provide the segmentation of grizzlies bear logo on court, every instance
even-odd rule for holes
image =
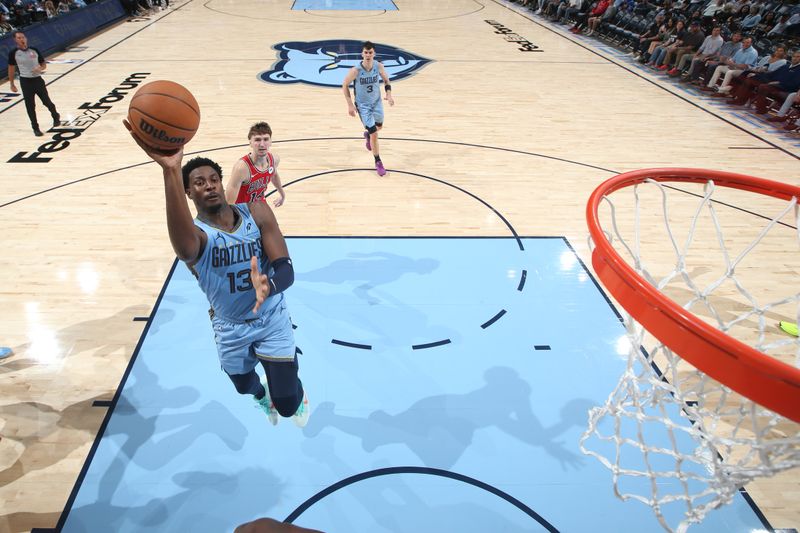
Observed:
[[[349,40],[325,40],[321,41],[301,42],[294,41],[275,44],[273,48],[279,52],[279,59],[272,68],[259,74],[259,79],[265,82],[281,84],[301,82],[314,85],[330,87],[340,87],[350,68],[357,66],[362,59],[361,54],[363,41]],[[432,60],[392,46],[375,43],[375,59],[383,64],[389,77],[393,81],[408,77]]]

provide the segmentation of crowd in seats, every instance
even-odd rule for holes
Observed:
[[[128,15],[133,16],[145,16],[151,14],[160,9],[165,9],[169,7],[169,0],[121,0],[121,2]]]
[[[800,101],[797,97],[800,86],[800,4],[778,0],[511,0],[527,8],[536,15],[555,23],[568,24],[570,32],[597,38],[622,50],[655,73],[663,73],[667,78],[737,106],[745,107],[790,131],[800,132]]]
[[[0,0],[0,37],[17,30],[23,30],[26,26],[52,18],[83,7],[97,0]],[[146,15],[160,8],[169,7],[169,0],[120,0],[123,6],[130,16]]]
[[[83,7],[97,0],[0,0],[0,37],[8,33],[18,30],[23,30],[26,26],[52,18]]]

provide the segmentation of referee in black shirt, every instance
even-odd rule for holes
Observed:
[[[46,69],[46,63],[39,50],[33,47],[28,47],[26,35],[21,31],[15,31],[14,36],[16,48],[11,50],[8,57],[8,78],[10,82],[10,88],[12,92],[17,92],[15,81],[15,70],[19,69],[20,84],[27,111],[35,136],[44,136],[39,127],[36,115],[34,97],[37,95],[50,112],[53,120],[53,127],[60,125],[60,116],[55,106],[49,97],[45,83],[41,76],[42,72]]]

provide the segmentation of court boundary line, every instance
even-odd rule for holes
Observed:
[[[105,434],[107,427],[116,408],[122,392],[135,363],[168,287],[179,262],[176,256],[167,275],[149,318],[141,334],[112,399],[108,404],[108,408],[90,449],[67,499],[63,510],[55,527],[52,529],[37,528],[35,532],[42,533],[52,531],[60,533],[64,526],[72,509],[75,500],[81,488],[99,446]]]
[[[558,31],[548,25],[542,23],[531,17],[512,8],[498,0],[490,0],[499,6],[576,45],[593,54],[639,78],[704,112],[747,134],[795,159],[800,160],[800,154],[796,154],[755,133],[748,130],[725,117],[695,102],[688,98],[677,93],[665,86],[602,54],[590,46],[570,38]]]

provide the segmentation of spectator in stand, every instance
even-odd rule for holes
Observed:
[[[697,65],[697,70],[694,71],[690,70],[688,77],[690,81],[704,87],[707,82],[703,80],[710,79],[717,66],[727,59],[732,57],[741,47],[742,43],[742,34],[739,32],[734,32],[729,41],[725,42],[717,55],[707,60],[701,65]]]
[[[750,4],[742,4],[734,11],[733,16],[738,22],[740,25],[742,21],[746,17],[750,15]]]
[[[5,13],[0,13],[0,35],[1,35],[15,31],[15,29],[8,21],[6,17]]]
[[[648,65],[659,70],[664,70],[660,68],[663,60],[666,55],[668,50],[676,44],[682,42],[687,32],[685,29],[685,24],[683,20],[678,20],[675,24],[674,30],[669,37],[666,43],[662,43],[656,47],[650,57]]]
[[[43,7],[44,7],[46,13],[48,18],[52,18],[56,16],[56,9],[52,1],[53,0],[45,0]]]
[[[774,11],[766,11],[763,15],[760,21],[756,27],[753,31],[755,35],[762,36],[767,34],[770,29],[774,27],[776,23],[775,19],[776,15]]]
[[[787,13],[783,13],[780,17],[778,22],[767,32],[767,36],[780,35],[785,34],[785,33],[790,25],[789,23],[790,15]]]
[[[715,18],[718,13],[724,11],[724,0],[710,0],[706,6],[702,13],[702,19],[705,24],[710,24]]]
[[[589,0],[570,0],[569,3],[562,12],[562,6],[559,7],[558,12],[558,17],[561,22],[568,25],[572,19],[581,13],[587,11],[589,8]]]
[[[749,14],[742,18],[741,25],[741,29],[744,31],[751,31],[756,28],[760,21],[762,17],[758,10],[758,7],[752,5],[749,10]]]
[[[794,52],[791,62],[774,71],[763,74],[755,75],[761,77],[760,83],[748,83],[753,86],[746,91],[747,84],[743,83],[740,88],[741,90],[732,103],[736,105],[745,105],[751,99],[755,99],[756,113],[763,114],[767,112],[767,99],[772,98],[778,101],[783,102],[791,92],[797,92],[800,87],[800,50]]]
[[[588,19],[592,17],[600,17],[608,8],[610,4],[610,0],[598,0],[592,10],[587,13],[582,14],[578,13],[576,24],[569,30],[573,33],[580,34],[582,31],[582,27],[587,24]]]
[[[640,63],[645,63],[649,65],[654,53],[659,49],[659,47],[668,45],[671,39],[674,37],[676,25],[675,19],[667,18],[665,23],[660,27],[657,39],[652,40],[647,51],[639,60]]]
[[[741,75],[749,72],[753,72],[757,74],[776,70],[787,63],[786,57],[786,47],[779,44],[771,55],[765,55],[762,59],[757,62],[755,66],[749,69],[739,70],[729,69],[726,73],[717,93],[712,96],[727,96],[731,92],[734,81],[738,79]]]
[[[660,14],[655,17],[653,21],[644,32],[639,35],[638,41],[635,42],[633,46],[635,56],[634,59],[639,60],[646,54],[649,49],[651,43],[659,39],[659,35],[660,29],[664,23],[664,16]]]
[[[672,17],[672,12],[674,8],[671,0],[665,0],[657,12],[657,15],[660,14],[664,16],[668,19]]]
[[[750,67],[755,66],[758,58],[758,53],[752,45],[752,37],[747,37],[743,39],[741,48],[730,58],[722,62],[714,69],[713,73],[702,90],[709,92],[716,92],[716,86],[718,79],[731,70],[738,70],[742,71]]]
[[[665,71],[673,64],[677,65],[684,55],[691,54],[697,51],[704,41],[706,37],[701,28],[699,20],[693,20],[690,24],[688,32],[685,33],[683,38],[680,43],[676,42],[672,48],[668,49],[660,69]],[[680,72],[676,67],[669,71],[676,77]]]
[[[798,96],[798,91],[794,91],[796,92],[789,93],[775,116],[769,117],[767,120],[770,122],[782,122],[786,121],[789,117],[789,113],[793,108]]]
[[[557,12],[559,6],[566,3],[566,0],[549,0],[545,2],[544,9],[542,14],[547,18],[552,20]]]
[[[587,24],[589,31],[587,32],[587,36],[593,35],[601,23],[605,22],[616,16],[618,12],[623,12],[627,11],[627,2],[623,2],[619,3],[615,2],[609,6],[601,16],[597,16],[589,17]]]
[[[692,72],[696,72],[698,65],[701,65],[715,56],[721,49],[724,43],[721,33],[721,29],[718,25],[712,28],[711,35],[707,36],[697,51],[693,54],[685,54],[677,64],[677,67],[668,73],[671,76],[678,76],[688,69],[687,80]]]

